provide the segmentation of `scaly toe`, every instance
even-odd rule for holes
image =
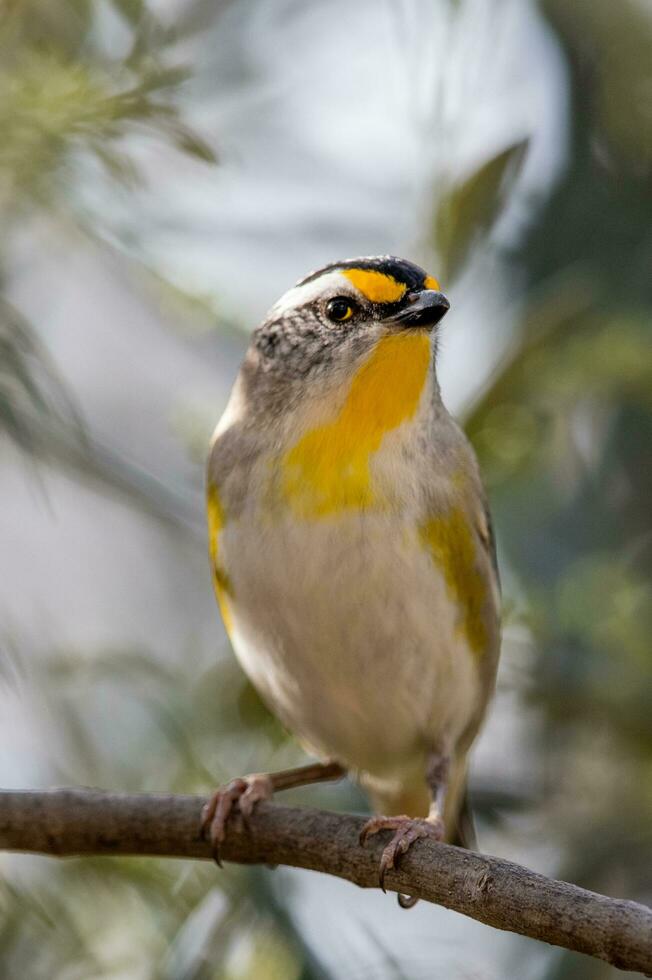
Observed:
[[[239,800],[239,809],[246,827],[249,832],[251,829],[250,821],[254,808],[257,803],[270,799],[273,794],[273,789],[271,780],[268,775],[261,774],[247,777],[247,786],[243,794]]]
[[[226,838],[226,824],[234,806],[246,791],[248,783],[245,779],[238,778],[233,780],[225,786],[217,789],[202,810],[201,832],[203,837],[208,837],[212,846],[213,856],[218,866],[222,867],[220,848]]]
[[[363,846],[368,837],[383,830],[394,830],[394,835],[382,852],[379,868],[379,882],[381,889],[385,891],[385,878],[388,870],[395,869],[401,856],[406,853],[415,841],[427,837],[440,841],[444,833],[443,822],[439,819],[413,819],[406,816],[398,817],[374,817],[365,824],[360,835],[360,842]]]
[[[392,817],[375,816],[371,818],[366,822],[361,831],[359,837],[359,843],[364,846],[369,837],[385,830],[397,830],[402,826],[405,821],[412,819],[405,815],[400,816]]]

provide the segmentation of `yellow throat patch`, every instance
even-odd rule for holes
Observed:
[[[282,462],[282,493],[297,516],[306,519],[326,517],[343,510],[364,509],[382,505],[371,484],[370,461],[372,454],[378,450],[385,435],[413,416],[417,409],[428,374],[431,352],[429,336],[421,331],[391,334],[382,338],[354,376],[347,396],[336,418],[309,431],[284,455]]]

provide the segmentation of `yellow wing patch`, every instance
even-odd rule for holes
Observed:
[[[226,518],[217,487],[213,484],[209,484],[207,494],[207,509],[209,540],[209,555],[214,588],[227,634],[231,632],[231,615],[226,596],[232,596],[233,592],[231,583],[227,574],[219,560],[219,535],[226,523]]]
[[[375,270],[359,269],[355,268],[342,270],[342,274],[348,278],[353,284],[370,302],[379,303],[388,303],[400,301],[408,287],[390,275]]]
[[[382,504],[371,485],[370,457],[378,449],[385,434],[413,416],[418,406],[428,373],[431,350],[427,334],[406,332],[383,337],[354,377],[344,404],[334,420],[310,430],[286,453],[282,463],[284,496],[298,516],[304,518],[320,518],[348,509],[365,509]]]
[[[422,541],[443,573],[450,597],[458,604],[461,614],[459,628],[465,635],[469,645],[476,655],[481,656],[487,648],[489,640],[487,628],[484,618],[484,609],[487,596],[487,583],[477,566],[475,545],[472,529],[465,513],[460,507],[454,507],[446,514],[429,520],[420,529]]]
[[[424,289],[439,291],[440,289],[440,285],[437,279],[431,276],[427,276],[424,281]]]

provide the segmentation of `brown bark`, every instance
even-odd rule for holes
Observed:
[[[448,907],[489,925],[598,957],[622,969],[652,974],[652,910],[635,902],[610,898],[539,874],[502,859],[422,840],[403,857],[400,870],[387,872],[386,887]],[[198,834],[203,797],[114,793],[76,789],[39,792],[0,791],[0,849],[58,855],[146,855],[211,859],[210,847]],[[249,834],[235,815],[222,851],[223,859],[241,863],[283,864],[332,874],[364,887],[378,887],[378,861],[384,840],[374,839],[363,849],[357,839],[365,819],[356,816],[264,803],[257,807]]]

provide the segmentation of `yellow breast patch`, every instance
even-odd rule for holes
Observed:
[[[466,637],[468,644],[476,655],[481,656],[488,646],[488,633],[483,613],[487,595],[487,584],[476,564],[476,548],[468,518],[461,507],[454,507],[447,514],[430,519],[420,529],[421,540],[430,552],[436,565],[443,573],[450,598],[458,604],[461,613],[459,627]]]
[[[370,458],[378,449],[385,434],[411,418],[417,409],[428,374],[431,352],[429,338],[425,333],[406,332],[389,335],[381,339],[354,377],[345,400],[336,418],[309,431],[286,453],[282,461],[282,489],[285,500],[289,502],[297,516],[308,519],[325,517],[339,511],[383,506],[371,483]]]
[[[408,287],[390,275],[375,270],[359,269],[355,268],[342,270],[342,274],[348,278],[353,284],[371,303],[390,303],[400,301]]]
[[[209,553],[212,577],[215,592],[226,631],[230,634],[231,626],[231,614],[228,605],[227,596],[232,596],[232,587],[228,575],[219,561],[219,535],[226,522],[226,518],[217,487],[213,484],[209,484],[207,494],[207,508],[209,543]]]

